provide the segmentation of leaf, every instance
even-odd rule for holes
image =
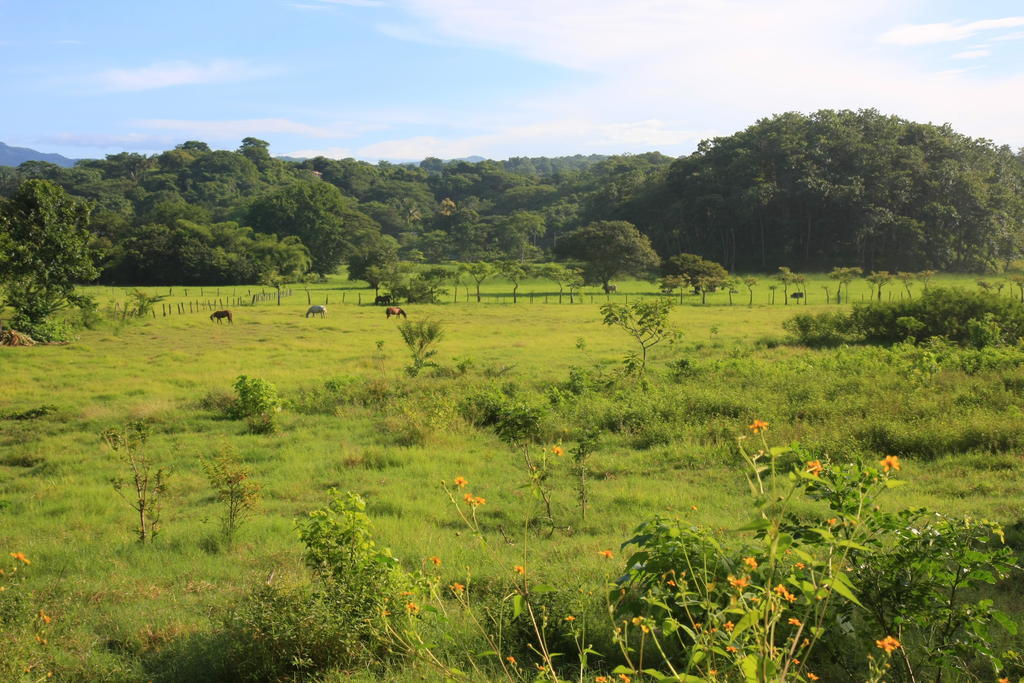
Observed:
[[[523,596],[520,594],[516,594],[513,599],[513,620],[519,617],[523,610]]]
[[[994,610],[990,613],[994,620],[1000,624],[1006,631],[1012,635],[1016,635],[1018,631],[1018,627],[1015,621],[1014,621],[1006,614],[998,610]]]
[[[762,518],[757,518],[747,523],[734,529],[734,531],[757,531],[769,528],[772,524],[769,520]]]
[[[823,581],[824,584],[829,586],[836,592],[848,600],[861,607],[864,607],[856,597],[853,591],[853,587],[848,578],[842,573],[837,573],[831,580]]]
[[[736,625],[733,630],[731,636],[731,641],[733,641],[741,634],[755,623],[759,617],[759,612],[756,610],[751,610],[744,615]]]
[[[740,667],[747,683],[758,683],[759,679],[758,672],[758,659],[752,654],[747,656],[740,662]]]

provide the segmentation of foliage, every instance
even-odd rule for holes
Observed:
[[[641,301],[631,304],[604,304],[601,308],[604,324],[618,327],[634,338],[641,349],[639,356],[632,354],[625,361],[628,368],[641,375],[646,371],[647,356],[649,350],[666,339],[672,337],[672,332],[668,325],[668,318],[672,308],[672,302],[668,299],[660,298],[653,301]]]
[[[167,470],[158,466],[152,457],[148,455],[144,447],[151,431],[145,423],[136,421],[117,428],[106,429],[100,436],[110,450],[130,471],[129,487],[123,477],[116,477],[110,480],[116,492],[138,515],[136,531],[139,543],[153,542],[160,531],[160,506],[166,490]],[[126,487],[130,493],[125,494]]]
[[[662,265],[662,272],[665,277],[680,277],[692,287],[695,293],[702,294],[702,303],[706,303],[706,294],[726,285],[728,273],[724,267],[717,263],[693,254],[680,253],[665,260]]]
[[[1004,578],[1014,566],[1008,548],[985,549],[1000,530],[997,525],[931,517],[919,510],[890,513],[880,511],[874,502],[881,492],[900,483],[891,476],[901,467],[897,457],[885,457],[879,467],[858,464],[836,465],[813,458],[797,448],[771,448],[762,439],[768,423],[755,420],[750,429],[763,435],[757,453],[742,450],[756,516],[736,531],[746,533],[742,540],[661,518],[644,523],[624,546],[635,546],[626,562],[627,572],[611,596],[621,628],[617,633],[631,671],[641,668],[646,648],[657,652],[646,656],[661,661],[659,675],[706,677],[712,669],[725,676],[758,680],[784,680],[791,676],[830,679],[862,676],[874,641],[883,649],[892,671],[908,681],[987,663],[991,676],[1003,668],[988,627],[998,622],[1015,632],[1015,625],[987,600],[975,603],[969,598],[972,588]],[[774,479],[782,457],[800,462],[788,475],[788,485]],[[804,501],[816,503],[813,513],[797,514]]]
[[[398,327],[401,336],[411,354],[411,364],[405,368],[408,376],[415,377],[426,367],[436,367],[436,363],[431,360],[437,352],[435,345],[444,338],[444,327],[440,321],[429,319],[415,321],[403,321]]]
[[[557,254],[579,260],[583,265],[584,276],[589,283],[600,284],[607,288],[612,278],[623,273],[642,275],[657,268],[659,260],[648,238],[639,232],[635,226],[625,221],[597,221],[581,227],[561,237],[554,247]]]
[[[255,433],[274,433],[277,428],[275,416],[280,411],[282,403],[273,384],[261,378],[250,378],[245,375],[240,375],[236,380],[233,386],[236,393],[236,398],[231,408],[233,418],[247,420],[250,432]]]
[[[15,311],[13,326],[42,341],[59,340],[64,334],[62,330],[46,327],[49,318],[62,309],[83,304],[87,299],[75,292],[75,285],[92,279],[97,275],[88,245],[90,208],[86,203],[69,195],[60,187],[44,180],[25,180],[10,199],[0,201],[0,282],[4,295],[4,303]]]
[[[222,504],[221,529],[223,538],[228,548],[232,546],[238,530],[247,517],[252,515],[259,501],[261,485],[251,480],[251,472],[240,460],[236,450],[225,443],[214,456],[201,458],[202,468],[218,501]]]

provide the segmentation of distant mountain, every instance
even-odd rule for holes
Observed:
[[[38,152],[32,149],[20,147],[12,147],[0,142],[0,166],[17,166],[26,161],[43,161],[64,167],[70,167],[74,165],[76,160],[65,157],[59,154]]]

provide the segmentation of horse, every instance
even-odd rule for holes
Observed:
[[[327,311],[326,306],[322,305],[311,305],[308,309],[305,315],[306,318],[319,315],[321,318],[325,317]]]
[[[393,316],[400,316],[404,318],[408,318],[406,313],[401,307],[393,306],[386,308],[386,316],[388,320]]]
[[[213,321],[215,320],[219,324],[222,320],[226,318],[229,323],[233,325],[233,318],[232,313],[228,310],[222,310],[218,311],[214,311],[210,316],[210,320]]]
[[[394,302],[392,295],[379,295],[375,297],[374,304],[377,305],[391,306]]]
[[[604,292],[607,294],[614,293],[618,290],[617,289],[616,285],[608,284],[603,286]]]

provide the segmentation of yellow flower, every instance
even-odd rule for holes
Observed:
[[[807,472],[814,476],[818,476],[823,471],[823,467],[822,463],[818,460],[812,460],[807,463]]]
[[[731,575],[727,577],[729,583],[734,587],[741,589],[745,587],[749,584],[749,578],[745,577],[737,578]]]
[[[882,467],[884,472],[888,472],[892,469],[898,471],[901,469],[898,456],[889,455],[879,462]]]
[[[24,553],[18,552],[13,552],[9,554],[13,558],[20,561],[26,565],[31,564],[31,561],[26,557]]]
[[[758,419],[756,419],[747,427],[755,434],[759,433],[762,431],[767,430],[769,423]]]
[[[433,556],[427,559],[431,562],[436,566],[440,566],[442,562],[440,558],[437,556]]]
[[[632,618],[631,622],[635,625],[639,625],[644,621],[644,617],[641,616],[637,616]]]
[[[749,557],[743,558],[743,562],[749,567],[755,571],[758,567],[758,562],[753,556]]]
[[[609,549],[605,549],[607,550],[601,550],[598,554],[607,559],[612,559],[614,556],[613,552]]]
[[[787,622],[791,625],[798,626],[802,626],[802,622],[798,619],[794,618],[789,618]]]
[[[514,567],[514,571],[519,574],[524,575],[525,573],[525,567],[521,565],[515,565]]]
[[[1002,678],[998,679],[998,683],[1009,683],[1009,678],[1007,677]]]
[[[450,589],[456,594],[460,594],[464,591],[465,587],[463,584],[456,582],[450,585]]]
[[[572,615],[569,615],[565,617],[565,621],[567,621],[571,622],[576,620],[576,617]]]
[[[454,482],[459,488],[463,488],[468,484],[468,480],[461,476],[457,476],[454,480]]]
[[[565,452],[563,448],[557,445],[556,445],[552,447],[551,451],[554,455],[558,456],[561,456],[565,454]]]
[[[881,649],[883,649],[886,653],[890,653],[894,650],[900,647],[900,642],[891,636],[887,636],[881,640],[876,640],[876,646]]]
[[[723,628],[728,632],[732,632],[735,626],[733,622],[729,621],[727,621],[724,625],[723,623]]]

